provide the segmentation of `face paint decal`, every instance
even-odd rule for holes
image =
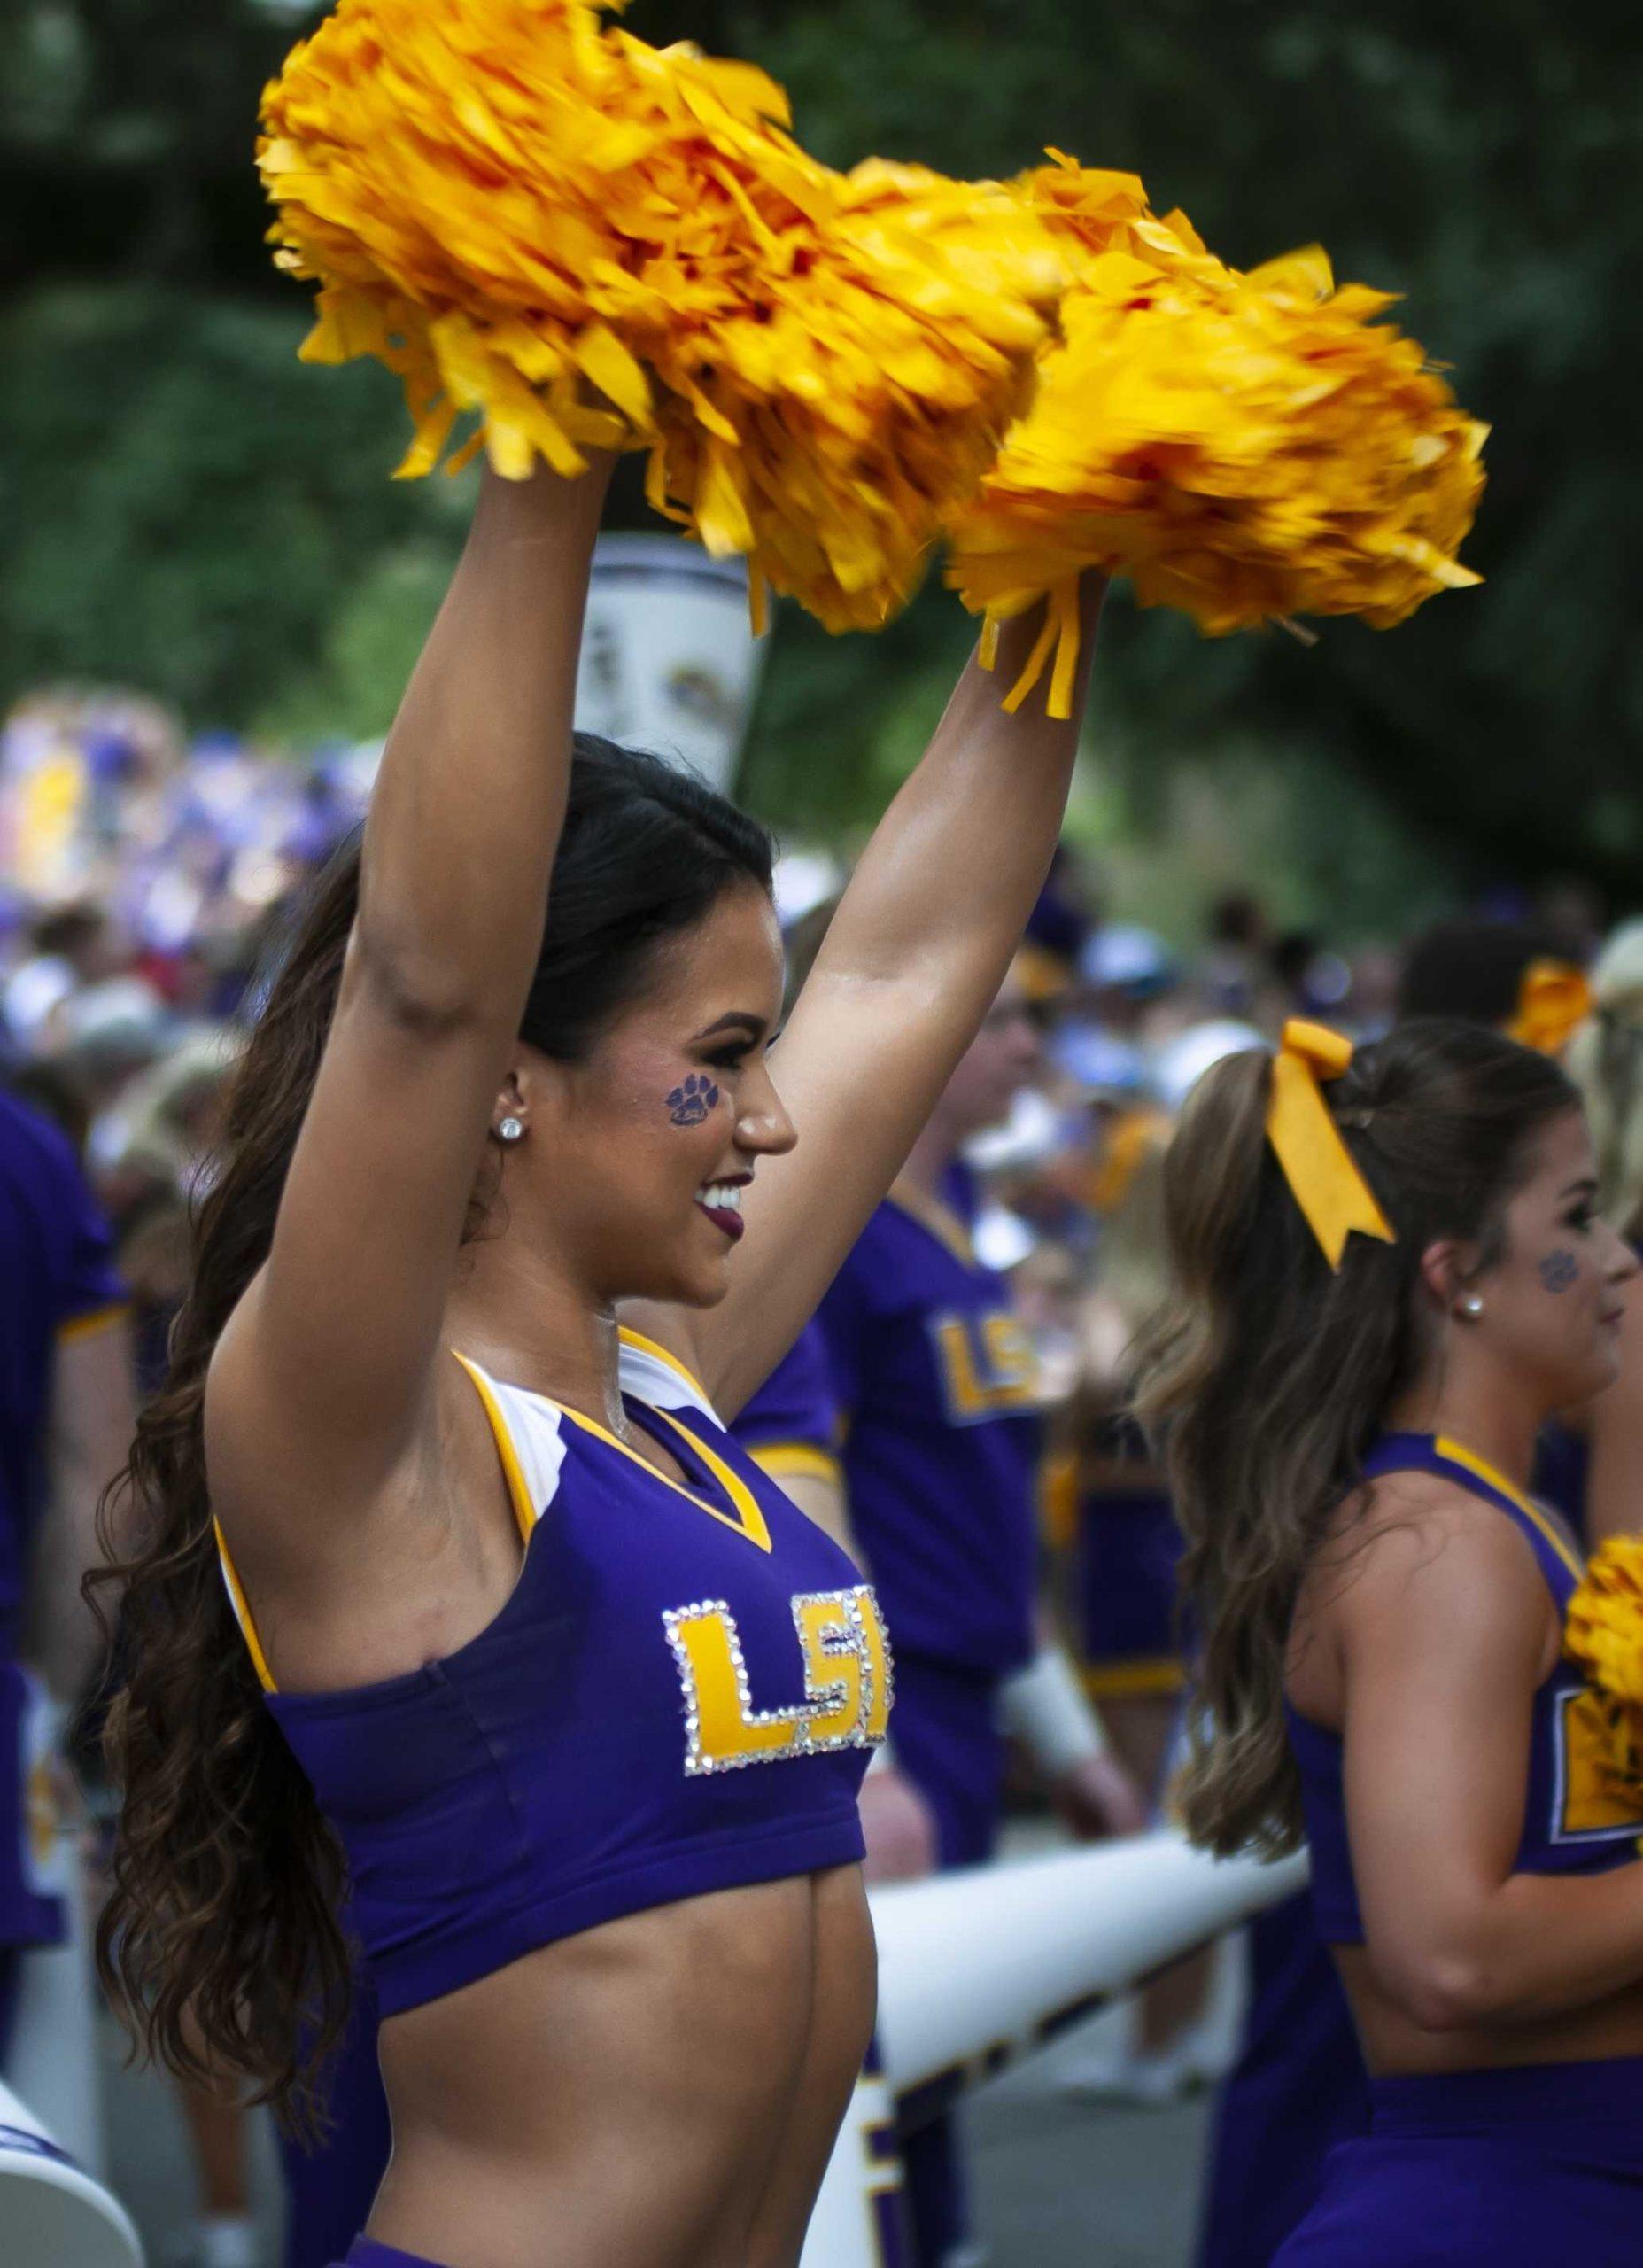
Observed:
[[[1566,1293],[1577,1282],[1579,1273],[1578,1262],[1571,1252],[1560,1248],[1544,1256],[1538,1264],[1538,1271],[1544,1288],[1554,1295]]]
[[[704,1076],[691,1074],[665,1098],[671,1124],[687,1128],[701,1124],[717,1106],[721,1096],[718,1086]]]

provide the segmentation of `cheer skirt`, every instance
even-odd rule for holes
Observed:
[[[1370,2132],[1339,2144],[1326,2159],[1322,2185],[1313,2209],[1275,2256],[1272,2268],[1456,2268],[1456,2263],[1489,2263],[1489,2268],[1542,2268],[1548,2258],[1572,2256],[1585,2268],[1636,2268],[1643,2236],[1643,2056],[1430,2076],[1383,2078],[1370,2081]]]

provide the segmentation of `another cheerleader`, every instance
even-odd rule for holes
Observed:
[[[939,1866],[979,1865],[992,1857],[1002,1818],[1007,1734],[1024,1741],[1062,1815],[1081,1837],[1139,1830],[1145,1816],[1133,1784],[1111,1753],[1064,1653],[1039,1624],[1036,1505],[1044,1423],[1035,1351],[1014,1309],[1010,1283],[974,1249],[980,1191],[960,1148],[975,1133],[1003,1120],[1038,1063],[1038,1043],[1024,992],[1013,971],[941,1097],[901,1174],[841,1269],[818,1311],[831,1377],[844,1418],[843,1469],[853,1528],[898,1641],[898,1711],[893,1740],[897,1767],[933,1814]],[[903,2113],[903,2149],[915,2260],[924,2268],[977,2258],[958,2120],[930,2116],[929,2096]]]
[[[1643,1253],[1643,920],[1623,924],[1607,944],[1591,972],[1590,1014],[1569,1037],[1562,1060],[1583,1099],[1594,1138],[1602,1210],[1634,1248]],[[1632,1287],[1621,1332],[1621,1371],[1615,1388],[1586,1410],[1564,1412],[1543,1438],[1538,1478],[1542,1490],[1577,1519],[1588,1548],[1594,1549],[1609,1536],[1643,1530],[1643,1297]]]
[[[1332,2152],[1318,2201],[1277,2256],[1283,2268],[1391,2268],[1391,2264],[1538,2261],[1576,2231],[1587,2268],[1616,2268],[1635,2257],[1637,2201],[1643,2189],[1643,1798],[1610,1783],[1601,1712],[1562,1651],[1562,1616],[1581,1565],[1563,1530],[1525,1491],[1543,1418],[1612,1382],[1631,1251],[1595,1212],[1596,1169],[1575,1089],[1550,1060],[1485,1029],[1431,1021],[1410,1024],[1363,1052],[1314,1026],[1290,1025],[1277,1059],[1251,1051],[1216,1066],[1191,1097],[1168,1162],[1166,1199],[1178,1301],[1151,1346],[1141,1406],[1168,1430],[1170,1472],[1190,1548],[1185,1573],[1204,1635],[1202,1710],[1182,1795],[1190,1830],[1217,1851],[1310,1842],[1318,1922],[1337,1958],[1372,2074],[1371,2131]]]
[[[129,1673],[109,1728],[125,1803],[102,1959],[152,2050],[297,2112],[343,2017],[352,1952],[337,1921],[344,1888],[378,2000],[395,2148],[355,2268],[770,2268],[793,2261],[872,2026],[874,1983],[856,1792],[889,1712],[891,1669],[877,1604],[842,1551],[790,1505],[723,1428],[800,1327],[895,1172],[990,1003],[1055,846],[1077,728],[1000,712],[998,680],[973,668],[866,854],[782,1044],[780,1098],[765,1058],[782,991],[767,839],[753,822],[689,777],[570,734],[577,643],[608,461],[580,480],[487,481],[467,549],[390,738],[363,842],[315,896],[249,1042],[163,1394],[143,1418],[130,1471],[142,1541],[120,1579]],[[643,1300],[642,1337],[618,1333],[616,1303]]]
[[[114,1268],[111,1239],[70,1145],[58,1130],[0,1087],[0,2069],[9,2050],[26,1947],[59,1942],[66,1933],[64,1869],[56,1818],[54,1724],[82,1695],[94,1656],[96,1629],[76,1595],[80,1572],[89,1555],[97,1498],[119,1462],[130,1424],[132,1359],[126,1290]]]

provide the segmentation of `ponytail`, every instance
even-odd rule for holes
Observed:
[[[1394,1231],[1395,1242],[1353,1234],[1332,1269],[1266,1138],[1274,1061],[1264,1051],[1240,1052],[1213,1067],[1190,1095],[1166,1163],[1165,1205],[1172,1295],[1143,1339],[1136,1411],[1160,1439],[1186,1546],[1182,1584],[1200,1644],[1198,1697],[1178,1794],[1189,1835],[1218,1853],[1290,1852],[1303,1837],[1298,1784],[1283,1725],[1283,1676],[1291,1621],[1303,1576],[1337,1510],[1361,1484],[1362,1463],[1390,1404],[1415,1377],[1426,1348],[1421,1257],[1434,1239],[1454,1236],[1492,1254],[1536,1135],[1578,1100],[1568,1079],[1545,1058],[1474,1025],[1433,1019],[1404,1027],[1359,1054],[1322,1091],[1344,1144]]]

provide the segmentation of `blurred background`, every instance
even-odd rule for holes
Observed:
[[[1179,1672],[1128,1693],[1096,1660],[1102,1603],[1116,1595],[1109,1448],[1130,1325],[1157,1287],[1156,1162],[1173,1111],[1213,1056],[1310,1012],[1366,1036],[1384,1029],[1411,966],[1476,985],[1438,1004],[1504,1021],[1524,967],[1550,957],[1584,970],[1639,898],[1643,685],[1627,555],[1643,511],[1640,55],[1634,10],[1612,0],[1165,0],[1128,10],[1061,0],[632,0],[631,28],[756,61],[788,87],[801,139],[835,164],[880,152],[971,175],[1019,172],[1049,145],[1142,175],[1158,210],[1182,206],[1215,250],[1242,266],[1319,239],[1340,276],[1402,292],[1401,317],[1493,431],[1482,519],[1465,552],[1484,587],[1439,598],[1396,633],[1330,622],[1312,646],[1282,634],[1216,641],[1114,594],[1066,845],[1019,973],[1042,1049],[1009,1126],[976,1150],[991,1193],[989,1253],[1035,1333],[1066,1490],[1045,1531],[1046,1586],[1139,1779],[1153,1774]],[[477,476],[392,484],[407,428],[396,383],[373,363],[321,372],[298,364],[308,295],[275,274],[252,156],[259,89],[319,10],[271,0],[6,0],[0,89],[0,1072],[81,1154],[133,1301],[138,1387],[152,1388],[187,1266],[187,1223],[255,972],[291,894],[363,811],[378,747],[461,543]],[[1157,2009],[989,2095],[977,2114],[978,2179],[998,2268],[1169,2268],[1190,2256],[1205,2113],[1197,2092],[1231,2053],[1238,1991],[1227,1961],[1173,2014]],[[837,639],[783,607],[727,737],[738,793],[783,836],[782,912],[791,923],[829,894],[934,725],[973,628],[936,582],[880,637]],[[265,2132],[129,2078],[109,2083],[111,2171],[161,2259],[194,2257],[201,2198],[242,2216],[250,2151],[260,2262],[277,2219]],[[1643,1025],[1643,945],[1635,930],[1608,1010]],[[618,476],[614,525],[649,529],[632,463]],[[1033,1848],[1050,1829],[1026,1806],[1011,1848]],[[1174,1562],[1167,1550],[1148,1596],[1165,1617]],[[1153,2032],[1198,2045],[1147,2057]]]
[[[1052,142],[1091,163],[1138,169],[1159,210],[1182,204],[1217,250],[1242,265],[1318,238],[1345,276],[1403,291],[1405,322],[1454,372],[1461,400],[1494,426],[1484,515],[1466,553],[1488,587],[1441,600],[1394,635],[1333,624],[1313,650],[1281,635],[1205,644],[1185,622],[1112,610],[1093,762],[1074,818],[1079,839],[1112,851],[1117,904],[1182,933],[1231,878],[1259,885],[1286,923],[1329,918],[1364,934],[1483,891],[1526,891],[1568,874],[1612,894],[1643,850],[1634,771],[1643,668],[1625,617],[1625,545],[1643,504],[1643,441],[1634,408],[1643,320],[1636,14],[1616,0],[1267,0],[1259,8],[1187,0],[1125,9],[1044,0],[632,0],[632,28],[757,59],[789,87],[800,136],[830,161],[885,152],[969,174],[1016,172]],[[406,426],[393,382],[373,366],[320,373],[297,365],[307,294],[274,274],[251,156],[257,91],[315,11],[268,0],[9,0],[0,136],[0,711],[42,685],[120,686],[166,703],[186,734],[232,733],[281,750],[381,734],[436,601],[468,509],[461,482],[389,483]],[[865,820],[922,745],[970,631],[938,587],[880,639],[834,640],[790,609],[778,624],[744,757],[745,795],[787,832],[841,842]]]

